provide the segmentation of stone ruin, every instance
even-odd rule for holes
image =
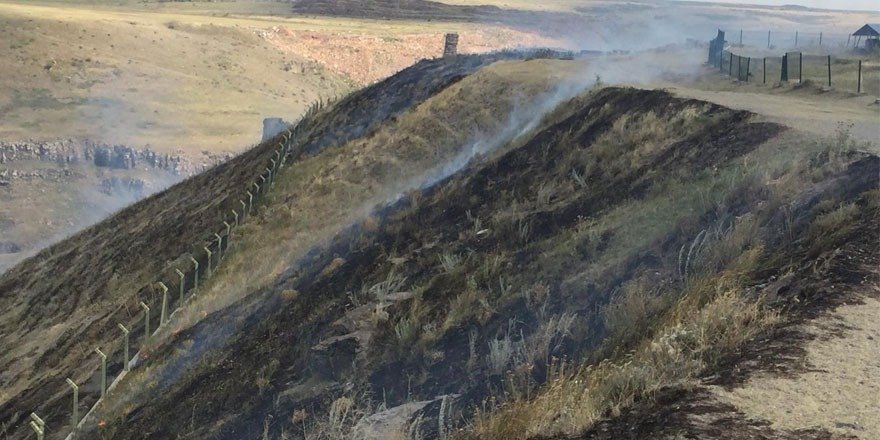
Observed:
[[[458,50],[459,36],[457,33],[448,33],[445,35],[444,58],[454,56],[458,54]]]

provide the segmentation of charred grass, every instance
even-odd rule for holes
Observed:
[[[161,378],[149,405],[138,405],[113,420],[115,436],[189,434],[225,437],[262,435],[317,438],[351,430],[365,416],[409,402],[437,400],[411,416],[402,430],[413,436],[448,435],[472,421],[462,437],[517,438],[581,431],[672,384],[686,384],[779,320],[779,313],[754,286],[802,237],[825,237],[851,214],[859,194],[877,182],[850,162],[869,168],[876,158],[811,144],[773,124],[750,122],[750,115],[699,102],[675,99],[663,92],[608,88],[568,102],[523,144],[474,164],[429,190],[412,192],[314,250],[290,269],[281,268],[268,287],[215,314],[176,338],[199,345],[207,335],[235,322],[235,335],[184,372]],[[165,414],[191,412],[194,423],[152,423]],[[303,182],[293,180],[282,194],[302,191]],[[169,356],[176,343],[172,341],[158,356]],[[796,160],[782,157],[799,150]]]
[[[173,268],[189,269],[188,256],[196,256],[204,270],[205,256],[201,249],[231,216],[231,210],[240,209],[239,200],[261,172],[281,140],[280,135],[221,165],[121,211],[110,218],[30,258],[0,276],[0,342],[4,348],[0,356],[0,382],[6,388],[0,396],[0,419],[4,420],[6,434],[24,434],[27,413],[35,410],[53,426],[64,426],[69,415],[68,393],[64,378],[70,377],[83,386],[80,396],[80,413],[84,414],[98,396],[97,378],[91,375],[99,366],[92,350],[96,347],[104,347],[111,359],[109,370],[111,377],[122,369],[116,322],[134,329],[132,341],[142,341],[142,313],[138,305],[141,300],[153,306],[152,321],[157,324],[160,294],[154,282],[164,280],[173,292],[178,288]],[[357,93],[325,109],[300,124],[305,136],[295,151],[314,151],[359,135],[370,126],[391,118],[470,73],[481,63],[479,56],[465,59],[438,61],[398,75],[394,79]],[[365,126],[355,126],[339,130],[317,122],[327,116],[371,114]],[[442,70],[427,94],[411,96],[399,84],[431,76],[430,69]],[[208,313],[203,308],[194,310],[193,320]],[[265,207],[258,207],[254,216],[260,218],[265,212]],[[372,94],[373,99],[359,99],[362,94]],[[211,285],[200,286],[199,297]],[[264,287],[256,281],[247,288]],[[247,236],[247,227],[237,233]],[[307,174],[314,169],[306,168],[300,172]],[[250,272],[241,267],[242,275]],[[235,263],[225,263],[235,269]]]

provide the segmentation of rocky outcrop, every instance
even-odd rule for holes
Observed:
[[[90,162],[96,166],[114,169],[157,169],[167,171],[177,175],[193,175],[213,165],[229,158],[232,154],[220,155],[209,155],[203,160],[197,161],[182,155],[156,153],[148,147],[138,148],[121,145],[112,145],[83,140],[66,139],[54,141],[34,141],[0,142],[0,165],[16,161],[35,160],[55,162],[60,164],[82,162]]]

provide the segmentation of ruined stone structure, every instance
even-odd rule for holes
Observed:
[[[448,33],[445,37],[444,57],[448,57],[457,55],[458,51],[459,35],[456,33]]]

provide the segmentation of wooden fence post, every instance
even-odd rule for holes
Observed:
[[[71,388],[73,393],[72,413],[71,418],[71,438],[75,438],[76,429],[79,422],[78,411],[78,387],[74,381],[67,377],[66,381]]]
[[[123,343],[124,347],[123,358],[123,371],[130,371],[129,345],[129,330],[122,324],[118,322],[118,326],[123,333]]]
[[[94,352],[98,354],[101,359],[101,395],[102,399],[105,396],[107,387],[106,383],[107,377],[107,356],[99,348],[95,348]]]

